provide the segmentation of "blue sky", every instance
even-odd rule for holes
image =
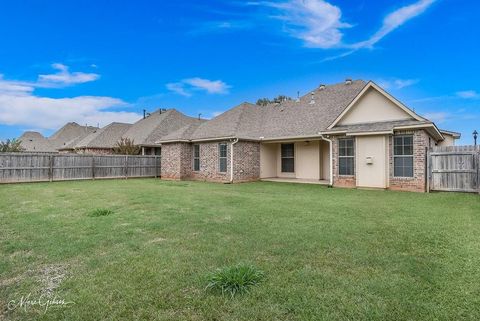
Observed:
[[[38,130],[47,136],[67,121],[104,125],[112,121],[132,122],[139,118],[143,109],[175,108],[189,115],[209,118],[244,101],[256,102],[256,98],[303,94],[323,83],[327,84],[342,81],[346,78],[373,80],[417,112],[435,121],[439,127],[462,132],[462,144],[472,144],[471,131],[480,129],[480,26],[477,22],[480,2],[471,0],[435,0],[365,1],[327,0],[232,1],[27,1],[2,1],[0,6],[0,139],[17,137],[25,130]]]

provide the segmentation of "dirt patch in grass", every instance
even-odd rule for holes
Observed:
[[[51,296],[56,289],[60,286],[62,282],[68,275],[67,273],[68,269],[68,265],[49,265],[41,268],[39,272],[38,279],[42,285],[41,293],[46,295]]]

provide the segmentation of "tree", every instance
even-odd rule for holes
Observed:
[[[116,144],[114,151],[115,154],[128,155],[138,155],[140,152],[140,147],[134,144],[134,141],[128,138],[121,138]]]
[[[279,95],[271,100],[268,98],[262,98],[257,100],[256,105],[263,106],[265,106],[269,104],[276,103],[274,104],[280,103],[284,101],[291,101],[292,99],[293,98],[283,95]]]
[[[0,152],[20,152],[24,151],[24,149],[21,145],[21,140],[15,139],[8,139],[4,141],[0,141]]]

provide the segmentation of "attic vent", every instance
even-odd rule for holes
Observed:
[[[323,84],[321,84],[319,88],[321,90],[323,90],[327,87]]]
[[[314,92],[311,92],[311,99],[310,104],[315,104],[314,96]]]
[[[352,82],[352,79],[346,79],[345,82],[346,85],[348,85],[352,84],[353,80]]]

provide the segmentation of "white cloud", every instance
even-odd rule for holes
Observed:
[[[378,81],[378,82],[381,87],[385,89],[402,89],[416,84],[421,80],[417,79],[382,79]]]
[[[452,118],[454,116],[450,113],[444,112],[432,112],[424,114],[424,117],[436,123],[443,123]]]
[[[197,77],[185,79],[180,82],[168,83],[166,86],[167,89],[180,95],[188,97],[192,95],[191,91],[195,90],[199,90],[204,91],[210,94],[227,94],[229,89],[231,86],[220,80],[210,80]]]
[[[291,0],[284,2],[251,2],[248,4],[274,8],[277,14],[271,17],[281,20],[285,23],[285,30],[294,37],[303,40],[306,46],[320,48],[330,48],[337,47],[341,44],[343,35],[340,29],[352,27],[351,25],[341,21],[342,15],[340,8],[322,0]]]
[[[174,92],[180,95],[187,97],[191,96],[191,95],[185,88],[185,84],[184,84],[180,82],[175,82],[177,83],[170,83],[166,84],[166,88],[170,91]]]
[[[409,5],[405,6],[389,14],[384,18],[382,26],[375,34],[365,41],[359,42],[349,46],[356,49],[365,48],[370,48],[381,40],[390,33],[404,24],[413,18],[425,12],[436,0],[421,0]]]
[[[81,124],[86,124],[95,125],[98,123],[102,126],[114,121],[125,122],[133,122],[140,119],[140,115],[132,112],[118,111],[110,111],[109,108],[128,105],[120,99],[110,97],[88,96],[82,96],[66,98],[57,98],[41,97],[34,94],[35,88],[43,87],[45,83],[9,80],[5,80],[2,74],[0,77],[0,124],[14,125],[46,129],[57,129],[68,122],[75,121]],[[60,80],[57,81],[59,85],[73,84],[88,79],[83,77],[73,76],[73,78]]]
[[[99,79],[100,75],[94,73],[74,72],[70,72],[68,66],[58,63],[56,63],[51,66],[59,72],[52,74],[43,74],[38,76],[37,87],[46,87],[67,86],[75,84],[79,84],[94,81]]]
[[[460,91],[456,93],[457,96],[464,99],[475,99],[480,98],[480,94],[473,90],[468,90],[466,91]]]
[[[348,49],[348,51],[329,57],[324,58],[321,62],[330,61],[348,56],[363,48],[371,48],[386,36],[410,20],[424,13],[436,0],[419,0],[414,3],[400,8],[388,14],[383,20],[382,26],[371,37],[366,40],[350,44],[343,41],[344,35],[342,29],[351,28],[351,24],[342,21],[342,12],[340,8],[324,0],[288,0],[280,2],[264,1],[247,2],[248,5],[254,5],[275,10],[269,17],[283,21],[285,25],[283,29],[285,31],[293,37],[302,40],[307,47],[327,49],[338,48]]]

